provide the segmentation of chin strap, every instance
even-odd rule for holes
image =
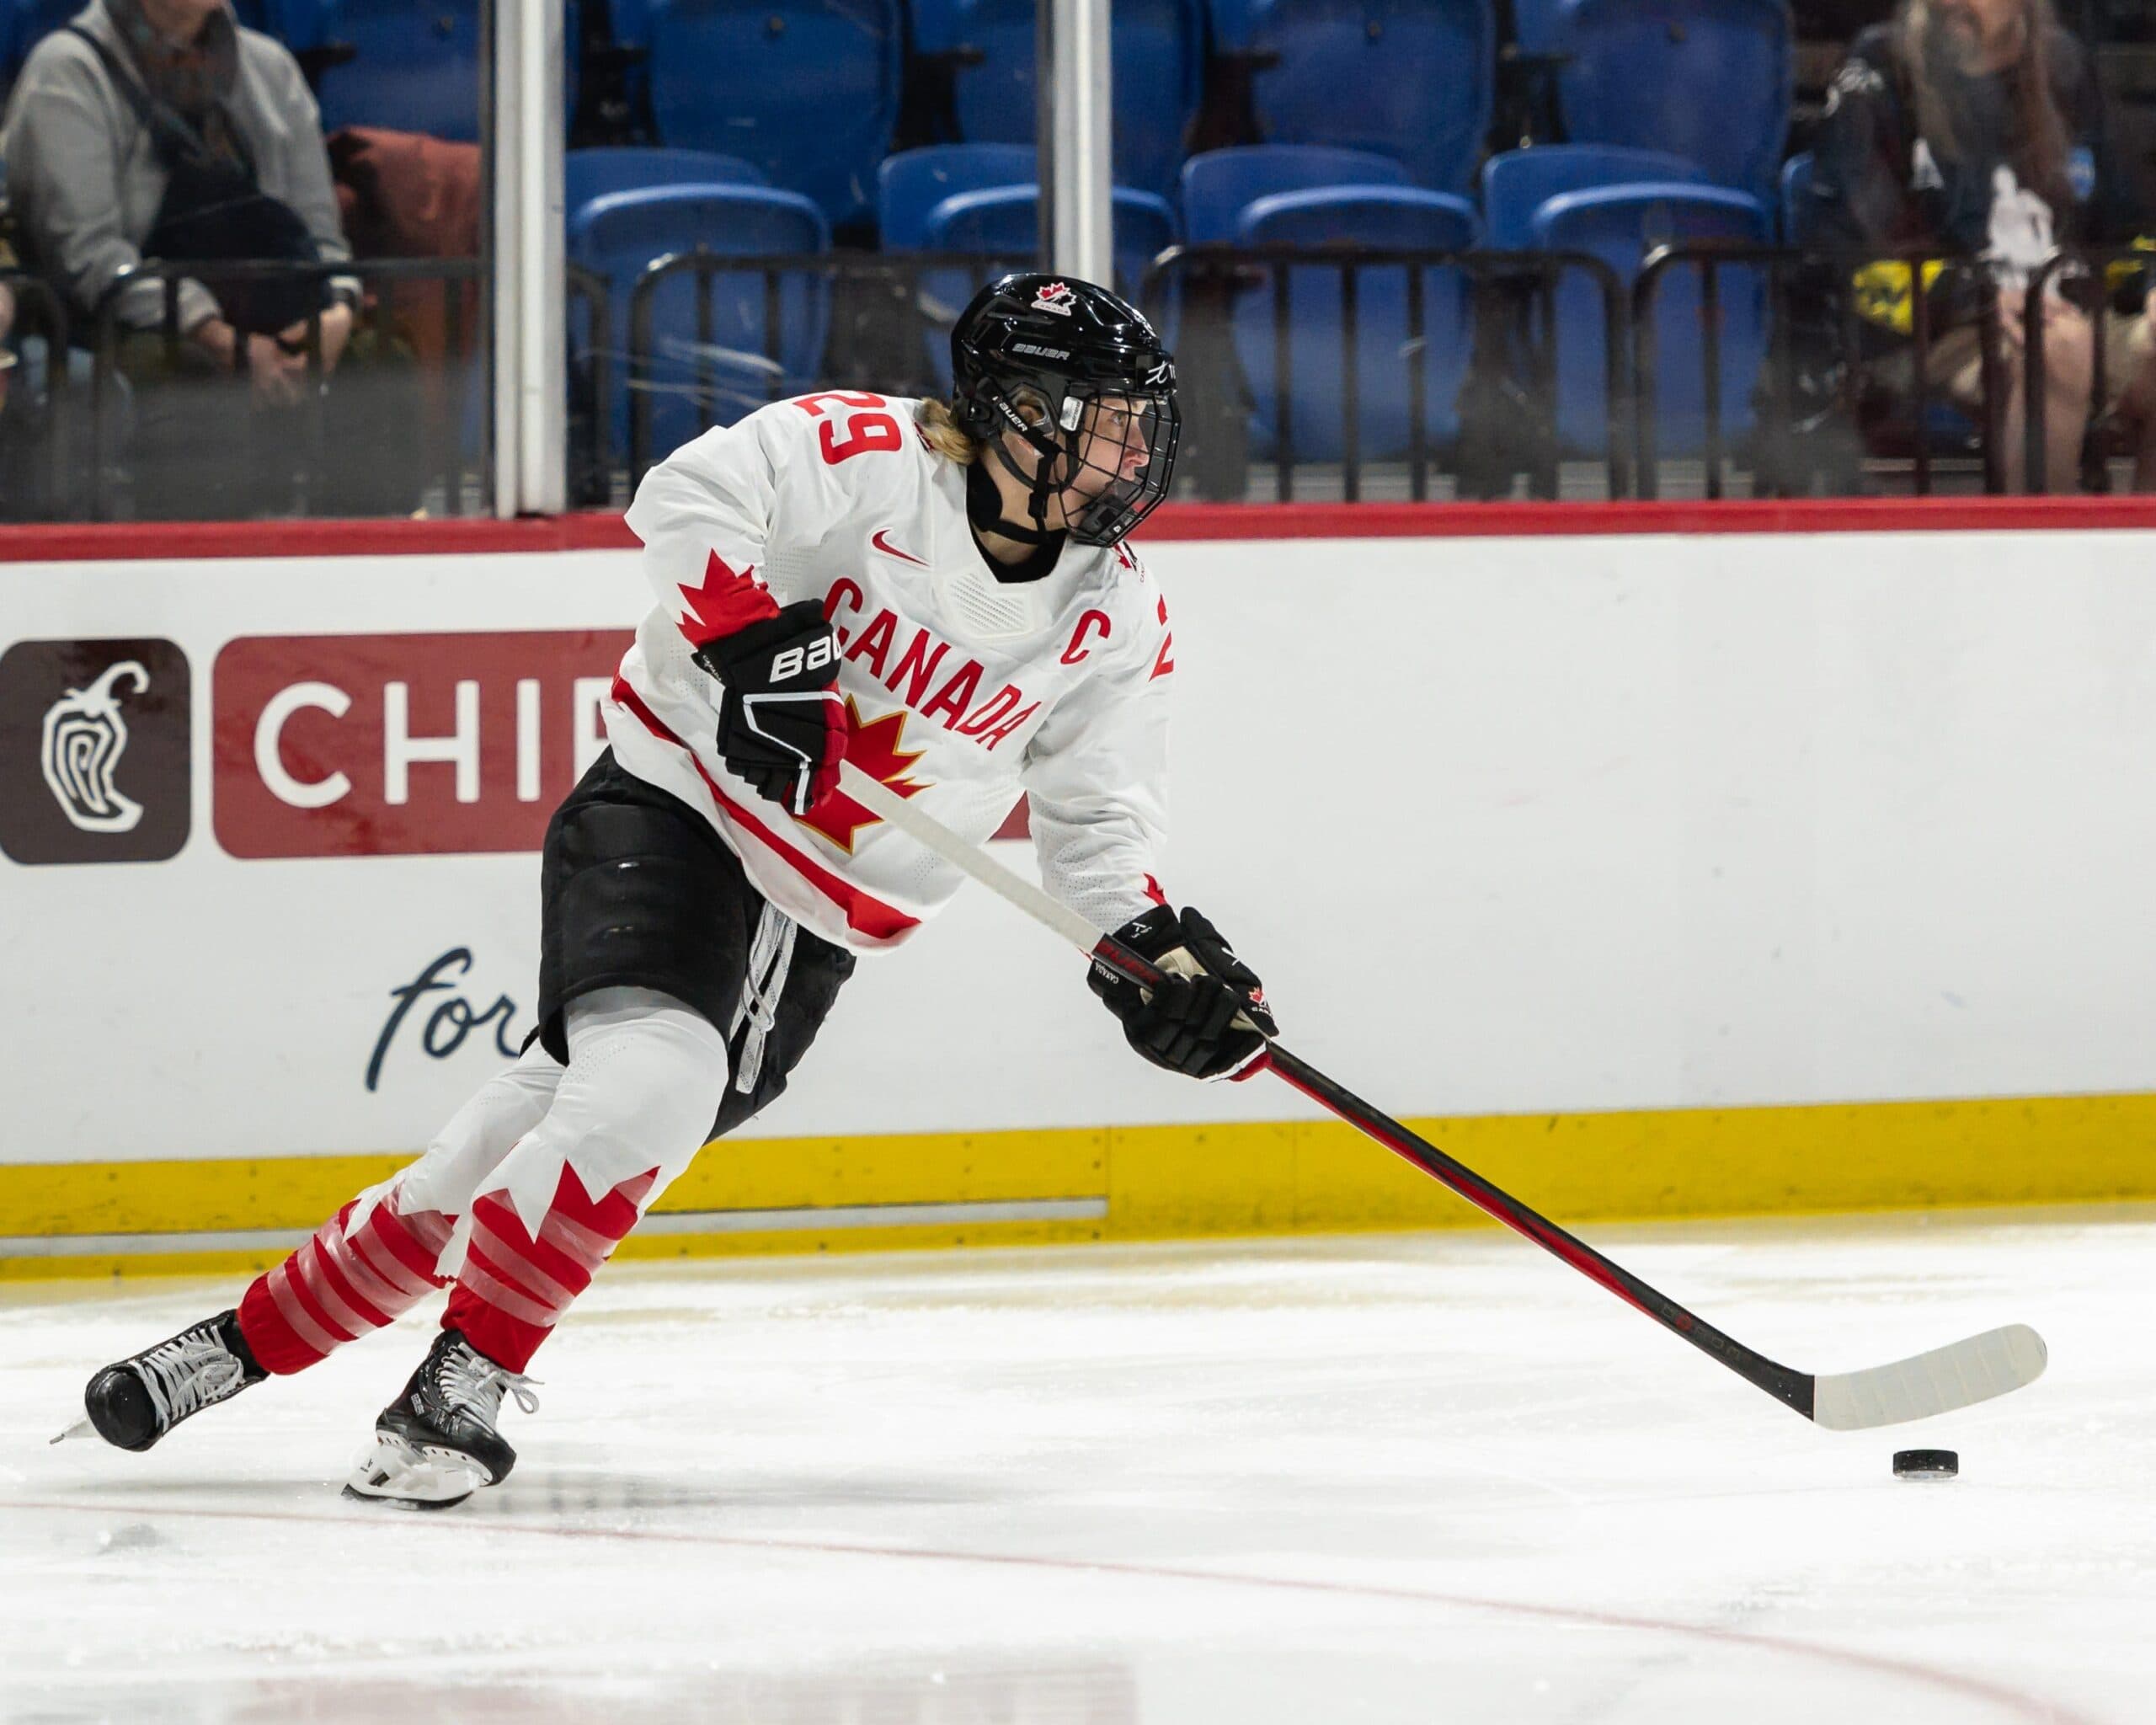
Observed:
[[[1062,531],[1045,527],[1045,505],[1054,488],[1043,484],[1037,479],[1029,483],[1029,512],[1033,518],[1031,527],[1011,521],[1003,516],[1001,493],[984,464],[990,455],[985,451],[968,474],[966,504],[969,521],[978,532],[992,533],[1028,546],[1040,546]],[[994,458],[1001,461],[1013,475],[1024,482],[1025,477],[998,441],[989,445]]]

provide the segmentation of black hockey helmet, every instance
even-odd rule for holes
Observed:
[[[1070,536],[1083,544],[1109,545],[1125,537],[1167,496],[1180,428],[1174,362],[1146,318],[1116,293],[1070,277],[1012,272],[986,286],[967,307],[953,329],[953,412],[958,425],[1030,485],[1033,537],[1044,534],[1047,502],[1074,484],[1091,499],[1066,515]],[[1028,478],[1003,445],[1006,431],[1014,431],[1041,455],[1038,472]],[[1145,461],[1132,473],[1130,454],[1142,446]]]

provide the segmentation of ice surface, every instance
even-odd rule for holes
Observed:
[[[1501,1721],[1508,1725],[1943,1725],[2156,1719],[2155,1213],[2141,1211],[1589,1231],[1630,1266],[1748,1343],[1806,1370],[1872,1365],[1999,1322],[2032,1322],[2052,1347],[2048,1375],[2007,1399],[1892,1433],[1821,1432],[1529,1247],[1499,1233],[610,1269],[535,1364],[545,1407],[506,1424],[524,1457],[510,1482],[432,1518],[344,1503],[335,1489],[371,1418],[423,1352],[432,1314],[203,1416],[143,1457],[83,1441],[49,1449],[91,1369],[229,1300],[236,1288],[159,1282],[0,1290],[0,1720],[28,1722],[719,1721],[732,1725],[1242,1725]],[[1959,1449],[1963,1477],[1948,1485],[1896,1482],[1891,1451],[1913,1445]]]

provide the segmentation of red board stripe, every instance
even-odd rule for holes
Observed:
[[[1649,534],[1803,534],[1883,531],[2125,530],[2156,528],[2156,496],[1873,499],[1646,502],[1384,504],[1186,504],[1166,505],[1148,518],[1138,543],[1262,539],[1623,536]],[[0,563],[540,553],[635,548],[639,542],[616,514],[590,513],[501,521],[484,519],[216,523],[19,525],[0,527]]]

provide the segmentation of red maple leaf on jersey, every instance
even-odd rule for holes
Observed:
[[[907,776],[925,750],[905,751],[899,747],[907,711],[903,708],[864,724],[852,696],[846,697],[849,729],[846,759],[903,797],[910,798],[929,786]],[[806,816],[795,819],[851,855],[859,830],[881,819],[842,793],[835,792],[815,804]]]
[[[753,579],[753,565],[734,570],[714,550],[710,552],[701,583],[696,585],[680,585],[684,613],[680,627],[692,645],[700,648],[750,625],[778,616],[778,606],[767,590]]]

